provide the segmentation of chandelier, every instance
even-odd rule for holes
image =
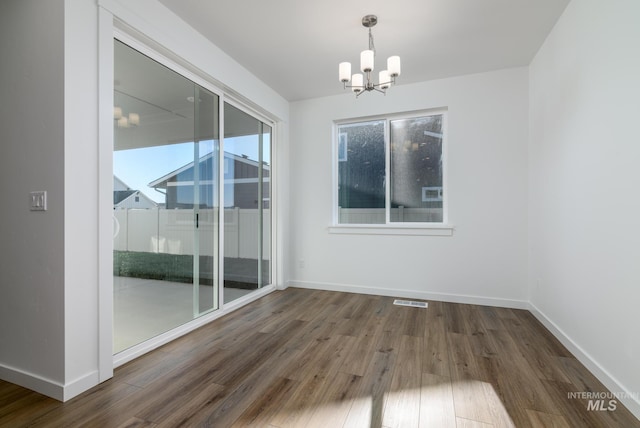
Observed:
[[[121,107],[115,105],[114,110],[114,118],[119,128],[128,128],[134,126],[138,126],[140,123],[140,117],[138,113],[129,113],[128,116],[124,115]]]
[[[374,83],[372,76],[375,60],[375,50],[372,32],[371,28],[377,24],[377,16],[373,15],[367,15],[362,18],[362,25],[369,29],[369,49],[361,52],[360,59],[360,69],[364,74],[358,73],[351,75],[351,62],[341,62],[339,65],[339,79],[343,84],[344,89],[349,88],[355,93],[357,97],[364,92],[376,91],[384,94],[389,87],[395,83],[395,78],[401,74],[400,56],[392,56],[387,59],[387,69],[379,72],[378,79],[378,83]],[[348,85],[349,81],[352,85]]]

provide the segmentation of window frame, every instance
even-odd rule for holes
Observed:
[[[404,235],[425,235],[452,236],[454,227],[449,223],[448,196],[448,110],[445,106],[441,108],[411,111],[398,113],[335,120],[333,124],[332,143],[332,221],[328,229],[329,233],[342,234]],[[391,175],[390,122],[396,120],[411,119],[437,115],[442,115],[442,171],[443,217],[442,222],[391,222]],[[385,223],[375,224],[361,224],[357,223],[345,224],[339,223],[339,173],[338,175],[340,156],[340,126],[374,121],[384,121],[385,167]]]

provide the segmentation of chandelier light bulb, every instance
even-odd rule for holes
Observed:
[[[353,74],[352,79],[352,90],[357,93],[363,90],[364,89],[363,80],[363,75],[359,73],[355,74]]]
[[[361,52],[361,71],[366,72],[371,72],[374,68],[374,51],[372,50],[365,50]]]
[[[392,56],[388,58],[387,63],[387,68],[390,76],[396,78],[394,77],[400,76],[401,72],[400,56]]]
[[[350,81],[351,77],[351,63],[349,62],[343,62],[339,64],[339,80],[344,83],[346,83]]]
[[[140,119],[139,114],[135,113],[129,113],[128,120],[129,124],[133,126],[138,126],[140,123]]]
[[[390,78],[388,70],[383,70],[379,72],[379,87],[384,90],[389,88],[391,85],[391,78]]]
[[[128,128],[129,126],[129,122],[127,117],[123,116],[117,120],[117,123],[118,127],[123,128]]]

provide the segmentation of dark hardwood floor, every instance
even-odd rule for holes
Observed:
[[[0,380],[0,427],[248,427],[510,427],[640,427],[640,423],[618,400],[615,410],[588,410],[588,399],[571,398],[570,393],[608,391],[528,311],[430,301],[428,309],[394,306],[392,298],[291,288],[267,296],[189,334],[116,370],[115,377],[65,404]]]

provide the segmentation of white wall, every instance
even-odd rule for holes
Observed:
[[[57,392],[64,381],[64,216],[64,127],[63,92],[64,64],[63,1],[13,0],[0,2],[0,42],[2,81],[0,88],[0,141],[3,150],[0,159],[0,194],[4,200],[0,227],[0,378],[44,389],[51,393]],[[36,190],[48,191],[48,210],[44,212],[29,212],[28,192]]]
[[[638,331],[638,303],[640,299],[640,148],[637,125],[640,114],[640,2],[633,0],[574,0],[570,4],[532,63],[530,69],[530,142],[529,207],[531,251],[529,278],[531,302],[538,314],[607,385],[612,391],[640,393],[640,335]],[[627,399],[627,404],[640,416],[640,402]]]
[[[488,73],[393,87],[385,97],[379,94],[364,94],[356,100],[352,93],[298,102],[291,104],[291,178],[290,183],[291,223],[291,285],[460,301],[479,302],[510,306],[525,306],[527,257],[527,165],[528,75],[526,67]],[[330,234],[327,229],[332,220],[332,121],[341,119],[441,107],[448,107],[448,183],[449,219],[455,230],[452,236],[390,236]]]
[[[16,0],[1,3],[2,30],[3,79],[11,84],[3,85],[2,126],[3,155],[1,161],[2,193],[8,203],[3,208],[3,239],[0,269],[3,273],[1,293],[0,328],[0,377],[63,400],[97,383],[97,192],[97,6],[91,2],[72,0],[49,2]],[[48,191],[48,210],[44,212],[29,212],[27,194],[34,190]],[[84,210],[70,209],[81,205]]]

